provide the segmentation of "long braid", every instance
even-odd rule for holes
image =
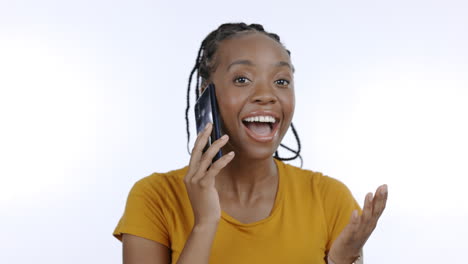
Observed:
[[[200,47],[195,64],[190,74],[189,79],[187,93],[187,105],[185,114],[187,137],[187,150],[190,155],[190,150],[189,146],[190,140],[190,135],[189,120],[188,116],[190,107],[190,90],[193,76],[196,70],[196,77],[195,96],[198,101],[200,94],[200,87],[204,81],[209,80],[212,72],[216,66],[214,63],[213,59],[218,47],[219,43],[224,40],[230,38],[239,33],[252,31],[256,32],[260,32],[272,38],[282,45],[280,38],[277,34],[266,32],[261,24],[252,24],[248,25],[244,23],[227,23],[220,26],[209,34],[203,41]],[[288,158],[283,158],[279,156],[279,152],[275,150],[274,158],[286,161],[293,160],[299,157],[301,161],[301,168],[302,166],[302,158],[300,154],[301,146],[298,134],[292,123],[291,124],[291,129],[297,141],[298,149],[297,151],[290,148],[283,144],[279,145],[296,155]],[[291,54],[289,50],[285,48],[288,54]]]
[[[292,149],[281,143],[280,146],[295,154],[295,156],[287,158],[285,158],[279,157],[279,152],[277,151],[275,152],[274,157],[275,158],[279,160],[286,161],[293,160],[297,158],[299,158],[301,163],[301,168],[303,164],[303,160],[301,155],[300,154],[301,149],[301,145],[299,137],[297,132],[292,122],[291,124],[291,129],[295,137],[297,142],[298,149],[297,151]]]
[[[203,42],[199,49],[195,64],[190,74],[188,82],[187,95],[187,102],[185,114],[186,125],[187,139],[187,150],[189,154],[190,155],[191,155],[190,146],[189,148],[190,136],[190,131],[189,120],[188,115],[190,107],[190,94],[191,84],[193,75],[197,70],[197,81],[195,91],[196,89],[196,98],[197,100],[199,96],[198,87],[198,70],[200,62],[200,59],[203,48]]]

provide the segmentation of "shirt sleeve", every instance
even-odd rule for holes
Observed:
[[[349,190],[346,185],[339,181],[330,177],[324,176],[321,181],[320,188],[324,206],[325,219],[327,224],[329,239],[326,248],[327,253],[330,250],[331,246],[336,239],[349,222],[353,211],[357,209],[360,214],[361,209]]]
[[[125,233],[141,237],[154,241],[169,247],[170,245],[166,218],[164,214],[163,206],[164,202],[162,192],[163,194],[161,183],[149,183],[149,177],[147,177],[137,182],[131,190],[128,196],[124,213],[113,233],[116,238],[120,240],[122,239],[122,234]],[[152,175],[151,177],[157,177],[160,175]]]

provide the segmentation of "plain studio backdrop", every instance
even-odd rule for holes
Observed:
[[[466,261],[468,229],[468,203],[466,181],[468,174],[468,7],[467,1],[242,1],[22,1],[0,1],[0,189],[0,263],[121,263],[121,244],[111,234],[123,212],[128,193],[134,182],[154,172],[163,172],[185,166],[188,162],[184,116],[187,81],[201,40],[222,22],[262,23],[267,30],[279,34],[287,48],[291,50],[295,68],[296,110],[294,118],[303,146],[304,168],[322,172],[343,181],[362,206],[365,194],[386,182],[390,188],[388,204],[378,226],[365,246],[366,263],[460,263]],[[295,148],[295,142],[290,132],[285,137],[286,143]],[[195,134],[192,118],[191,133]]]

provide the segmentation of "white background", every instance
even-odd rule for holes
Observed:
[[[304,167],[325,173],[346,183],[361,204],[366,193],[386,182],[389,186],[388,206],[377,228],[365,247],[367,263],[461,263],[466,261],[468,229],[468,203],[466,181],[468,172],[468,3],[462,0],[416,1],[186,1],[42,1],[0,0],[0,186],[0,263],[121,263],[121,244],[111,234],[123,211],[128,192],[135,181],[155,171],[162,172],[181,167],[188,163],[184,117],[187,79],[202,39],[222,22],[240,21],[262,23],[268,31],[276,32],[291,51],[295,70],[297,105],[294,120],[303,144]],[[285,141],[295,147],[292,135],[287,134]]]

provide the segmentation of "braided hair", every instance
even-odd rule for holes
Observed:
[[[193,78],[196,72],[195,98],[198,100],[201,88],[210,78],[210,76],[216,67],[216,63],[214,57],[221,41],[231,38],[237,34],[255,32],[262,33],[278,42],[284,47],[280,41],[280,37],[276,34],[265,31],[262,25],[258,24],[252,24],[248,25],[244,23],[225,23],[220,26],[209,34],[202,42],[198,52],[194,66],[190,73],[187,91],[187,102],[185,114],[187,138],[187,150],[190,155],[189,143],[190,141],[189,115],[190,103],[190,91]],[[291,129],[297,141],[298,150],[294,150],[281,143],[280,146],[293,153],[295,155],[291,157],[280,157],[278,151],[275,151],[274,158],[284,161],[295,160],[293,159],[300,158],[302,168],[302,158],[300,154],[301,148],[300,140],[297,132],[292,123],[291,124]],[[289,56],[291,52],[285,48]]]

